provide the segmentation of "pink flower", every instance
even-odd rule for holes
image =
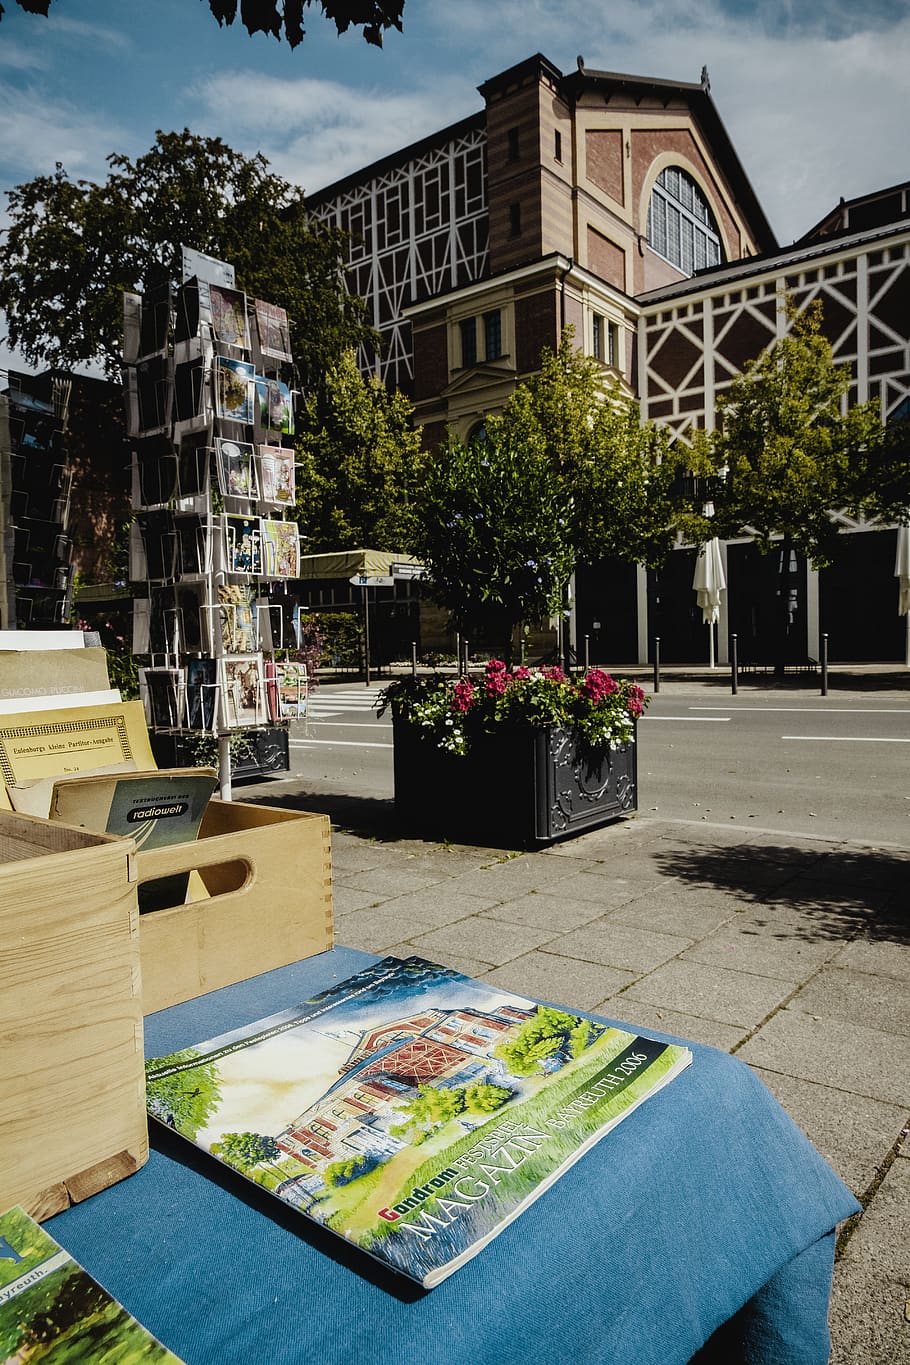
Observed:
[[[619,688],[612,676],[599,669],[590,669],[581,685],[581,691],[596,703],[617,692]]]
[[[634,719],[639,718],[642,714],[643,708],[640,701],[633,697],[628,701],[627,709],[630,716]]]
[[[487,694],[493,696],[502,696],[507,689],[510,681],[509,675],[505,672],[488,672],[485,681],[485,685]]]
[[[487,662],[486,669],[487,675],[501,674],[506,672],[506,667],[504,661],[497,659],[491,659]]]
[[[561,682],[566,681],[566,676],[562,668],[558,666],[542,669],[542,676],[550,681]]]
[[[529,668],[523,665],[516,668],[513,672],[513,680],[524,680],[530,678],[531,674]]]
[[[473,684],[469,678],[463,677],[455,684],[451,709],[456,712],[463,714],[470,710],[474,700],[474,689]]]

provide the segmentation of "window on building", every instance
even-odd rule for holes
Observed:
[[[649,246],[685,274],[690,275],[697,270],[722,263],[724,257],[717,225],[706,199],[693,179],[680,167],[668,167],[660,174],[653,188],[649,205],[647,234]]]
[[[483,314],[485,360],[489,361],[501,357],[502,353],[502,323],[500,310],[496,310]]]
[[[518,237],[521,233],[521,205],[517,201],[509,205],[510,237]]]
[[[555,130],[554,137],[554,157],[557,162],[562,162],[562,142],[561,133],[559,130]]]
[[[618,363],[618,326],[602,315],[595,312],[592,316],[592,354],[596,359],[605,364],[616,367]]]
[[[508,130],[508,159],[516,162],[519,158],[519,131],[518,127],[513,127]]]
[[[477,365],[477,343],[476,318],[464,319],[460,324],[461,346],[461,362],[463,368],[469,368]]]

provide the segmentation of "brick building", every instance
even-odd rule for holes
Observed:
[[[796,244],[780,249],[711,97],[707,71],[693,84],[591,70],[579,58],[577,69],[565,75],[539,54],[480,85],[483,110],[310,196],[310,209],[350,232],[349,286],[364,297],[383,344],[381,357],[362,355],[362,363],[410,394],[430,445],[442,442],[448,429],[469,437],[537,367],[542,346],[555,347],[564,326],[642,406],[643,416],[668,424],[683,440],[688,427],[715,424],[717,396],[746,362],[779,334],[778,290],[786,287],[802,305],[820,296],[836,359],[850,368],[854,399],[880,398],[885,417],[904,413],[910,401],[910,184],[840,204]],[[831,659],[903,659],[906,643],[893,572],[895,530],[849,524],[837,565],[820,573],[798,563],[791,617],[794,654],[817,656],[820,632],[829,632]],[[658,574],[628,564],[606,563],[579,571],[575,591],[574,638],[589,637],[593,659],[608,663],[645,661],[657,633],[665,662],[706,660],[707,639],[691,586],[694,552],[683,547]],[[760,659],[769,649],[776,559],[744,543],[725,545],[728,586],[718,630],[719,659],[725,659],[728,631],[737,630],[742,656]]]

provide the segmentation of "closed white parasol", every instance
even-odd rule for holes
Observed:
[[[698,606],[702,609],[704,623],[709,626],[710,656],[710,666],[714,668],[714,625],[719,619],[721,599],[721,594],[726,588],[726,580],[719,538],[714,537],[701,548],[697,556],[693,580],[693,587],[696,592]]]

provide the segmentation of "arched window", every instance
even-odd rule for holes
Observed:
[[[659,176],[653,188],[649,204],[647,234],[649,246],[685,274],[690,276],[697,270],[723,263],[724,256],[715,220],[706,199],[693,179],[680,167],[668,167]]]

